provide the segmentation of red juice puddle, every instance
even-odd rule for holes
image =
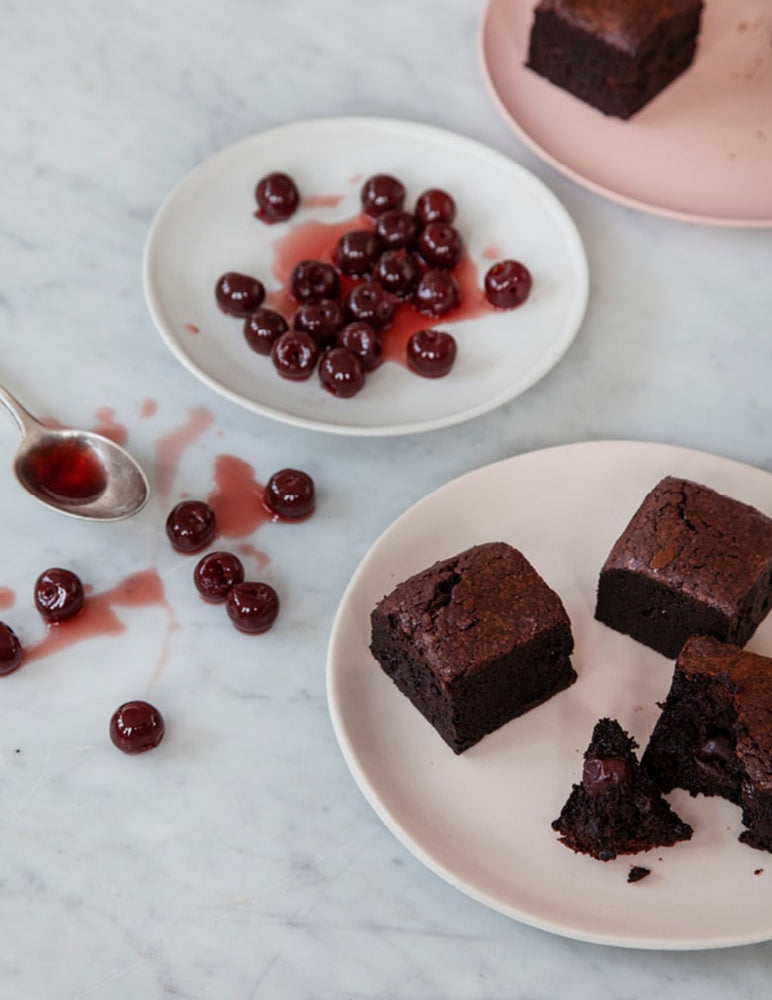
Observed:
[[[342,200],[342,195],[318,195],[308,197],[303,199],[302,204],[302,208],[312,209],[330,207],[336,207]]]
[[[360,182],[363,178],[364,175],[360,173],[352,175],[348,182],[352,184]]]
[[[255,480],[253,467],[237,457],[230,455],[220,455],[215,458],[214,477],[216,488],[207,498],[207,503],[214,509],[218,535],[229,538],[239,538],[250,534],[262,524],[276,518],[263,504],[264,487]]]
[[[156,443],[155,476],[157,492],[161,503],[167,503],[171,492],[171,488],[183,451],[201,437],[201,435],[213,424],[214,417],[210,409],[203,407],[190,408],[188,422],[160,437]]]
[[[94,426],[93,431],[111,440],[118,445],[124,445],[128,438],[128,432],[125,426],[116,422],[114,418],[115,414],[114,408],[106,407],[101,407],[95,413],[95,418],[98,423]]]
[[[290,275],[295,265],[301,260],[312,259],[333,264],[333,254],[336,243],[345,233],[353,229],[372,228],[372,221],[360,214],[336,223],[323,223],[313,219],[292,228],[273,245],[272,272],[281,287],[266,293],[266,304],[286,317],[290,316],[297,310],[297,304],[289,292]]]
[[[15,592],[10,588],[2,586],[0,589],[0,610],[5,610],[13,606],[16,600]]]
[[[488,260],[495,261],[503,259],[505,255],[503,251],[497,243],[493,242],[484,247],[481,255],[483,259]]]
[[[158,408],[158,404],[153,398],[147,398],[141,403],[140,416],[143,420],[153,416],[156,412]]]
[[[384,359],[406,365],[406,345],[412,334],[422,329],[443,329],[448,325],[459,321],[472,319],[494,312],[494,308],[486,299],[483,290],[479,287],[476,266],[469,256],[464,256],[453,272],[460,289],[460,305],[442,317],[432,317],[419,312],[410,302],[403,302],[398,306],[391,324],[383,333]]]
[[[128,576],[111,589],[98,594],[89,593],[82,610],[75,618],[57,625],[49,625],[46,636],[37,643],[25,648],[24,657],[26,663],[48,656],[92,637],[124,633],[126,626],[115,613],[114,607],[135,607],[158,606],[166,608],[168,618],[167,632],[154,677],[158,676],[166,660],[171,633],[178,627],[171,608],[165,598],[163,585],[156,569],[147,569]]]
[[[237,548],[238,553],[243,556],[253,558],[255,562],[255,570],[260,571],[270,564],[270,557],[250,543],[242,543]]]
[[[184,327],[185,331],[191,334],[199,334],[201,330],[197,326],[191,323],[186,323]]]

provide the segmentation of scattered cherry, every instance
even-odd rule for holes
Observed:
[[[132,701],[123,704],[115,711],[111,719],[109,730],[111,740],[115,746],[126,754],[135,755],[157,747],[163,739],[165,728],[161,713],[149,703],[142,701]]]
[[[78,576],[69,570],[60,568],[52,568],[43,572],[37,579],[34,589],[34,600],[36,608],[46,621],[53,624],[58,624],[72,618],[81,611],[84,601],[84,591],[82,583]]]
[[[520,305],[528,298],[532,285],[532,276],[526,267],[518,261],[510,260],[503,260],[491,266],[486,274],[484,282],[485,294],[489,302],[496,307],[504,309],[511,309]]]
[[[430,222],[421,232],[418,238],[416,246],[417,250],[430,267],[445,269],[454,268],[459,262],[463,252],[463,242],[460,234],[456,228],[449,224],[442,222]]]
[[[450,272],[443,270],[428,270],[420,279],[413,298],[414,304],[420,312],[434,316],[441,316],[453,310],[460,303],[460,290],[457,282]]]
[[[244,336],[251,349],[262,355],[269,355],[274,341],[283,333],[287,331],[288,325],[284,317],[274,310],[264,307],[259,307],[245,319],[243,330]]]
[[[456,342],[452,335],[444,331],[428,329],[418,331],[411,336],[407,345],[407,359],[409,367],[418,374],[427,377],[434,378],[446,375],[452,367],[455,360],[457,351]]]
[[[277,593],[270,585],[260,582],[242,582],[234,585],[229,591],[226,601],[226,610],[235,627],[241,631],[254,634],[265,632],[273,625],[278,615],[279,601]]]
[[[351,276],[361,276],[370,272],[380,252],[380,242],[376,234],[369,230],[352,230],[342,235],[335,246],[334,255],[335,263],[344,274]]]
[[[215,294],[217,302],[221,309],[227,313],[240,318],[246,316],[262,304],[265,294],[264,285],[256,278],[236,272],[227,272],[218,279],[215,288]]]
[[[366,371],[371,371],[378,367],[382,361],[383,347],[381,336],[370,324],[363,321],[354,321],[338,332],[337,339],[338,346],[343,347],[359,358]]]
[[[402,209],[405,197],[405,186],[397,179],[387,174],[377,174],[366,180],[360,192],[361,202],[364,212],[371,216],[376,217],[389,210],[397,210]]]
[[[300,381],[308,379],[314,370],[319,354],[319,347],[311,335],[300,330],[288,330],[279,337],[273,344],[271,350],[271,357],[278,374],[289,380]]]
[[[319,376],[322,386],[335,396],[343,398],[350,398],[359,392],[365,383],[365,370],[361,359],[345,348],[339,346],[330,349],[322,355],[319,366]]]
[[[456,213],[456,206],[452,197],[442,189],[429,189],[421,194],[416,202],[415,217],[422,226],[435,222],[449,224],[454,221]]]
[[[166,521],[166,534],[175,550],[182,553],[192,553],[205,547],[215,535],[215,514],[211,507],[203,501],[195,500],[187,500],[179,503],[171,510]]]
[[[387,250],[380,256],[375,266],[373,277],[388,292],[400,298],[408,298],[413,294],[417,287],[419,279],[419,270],[411,252],[402,248]]]
[[[293,268],[290,277],[290,289],[293,296],[299,301],[304,301],[310,299],[335,299],[339,292],[339,281],[338,274],[332,266],[321,261],[309,259],[301,261]]]
[[[342,307],[334,300],[324,299],[322,300],[309,300],[302,303],[293,318],[293,327],[298,330],[310,335],[321,349],[335,343],[337,332],[345,323]]]
[[[267,175],[260,180],[256,186],[255,193],[258,209],[255,214],[262,221],[269,224],[284,221],[292,216],[299,206],[299,195],[298,190],[292,178],[282,172],[276,172]]]
[[[226,600],[228,592],[232,586],[243,581],[245,576],[243,563],[234,554],[224,551],[219,551],[206,554],[196,565],[193,576],[194,583],[201,596],[207,601],[213,603],[221,603]]]
[[[21,644],[18,638],[14,632],[7,624],[0,622],[0,675],[6,675],[16,670],[21,664],[23,657],[23,652]]]
[[[352,320],[358,320],[367,323],[376,329],[381,330],[391,323],[395,309],[395,301],[378,282],[364,281],[353,288],[346,299],[345,308]]]
[[[389,249],[412,248],[418,233],[418,224],[414,216],[404,211],[396,209],[392,209],[382,213],[376,218],[375,231],[383,246]]]
[[[270,511],[283,519],[290,520],[305,518],[313,512],[315,505],[315,489],[313,480],[310,475],[300,470],[287,468],[274,473],[269,479],[265,487],[264,502]]]

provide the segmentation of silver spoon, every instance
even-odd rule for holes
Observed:
[[[145,504],[149,495],[148,482],[141,468],[125,450],[107,438],[95,433],[69,429],[51,429],[40,423],[5,389],[0,385],[0,401],[12,414],[22,434],[22,442],[14,461],[14,472],[19,483],[37,500],[63,513],[78,518],[105,521],[113,521],[127,518],[138,512]]]

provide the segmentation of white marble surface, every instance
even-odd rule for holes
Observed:
[[[398,514],[428,491],[481,464],[555,443],[608,438],[646,439],[697,447],[772,470],[770,419],[772,245],[769,232],[701,228],[638,214],[590,195],[536,160],[504,126],[486,96],[475,59],[480,4],[459,0],[367,4],[346,0],[187,4],[177,1],[28,5],[0,3],[3,28],[0,76],[5,102],[0,163],[0,311],[1,377],[33,410],[73,425],[95,426],[109,417],[128,430],[128,445],[155,478],[159,441],[203,406],[212,423],[182,454],[174,483],[132,523],[94,528],[62,519],[27,500],[8,475],[0,497],[1,585],[14,591],[17,601],[2,613],[29,643],[43,635],[28,598],[33,579],[46,565],[70,564],[100,593],[133,571],[153,566],[162,577],[169,608],[117,609],[127,630],[36,661],[3,680],[0,722],[0,997],[67,1000],[310,998],[317,1000],[497,1000],[571,995],[576,1000],[714,1000],[767,995],[772,945],[699,953],[649,953],[591,946],[547,935],[487,910],[429,873],[390,836],[351,781],[332,734],[323,691],[326,642],[334,611],[348,579],[372,541]],[[533,170],[567,205],[585,241],[592,275],[589,312],[578,338],[560,365],[526,395],[464,426],[403,439],[351,440],[286,427],[244,412],[201,386],[169,355],[147,316],[140,281],[142,243],[156,208],[178,179],[207,155],[253,132],[286,121],[349,114],[393,116],[436,124],[482,140]],[[273,632],[258,638],[239,636],[191,593],[191,561],[172,556],[161,534],[169,500],[211,491],[214,457],[225,452],[251,463],[259,481],[284,464],[305,468],[316,478],[320,500],[315,518],[296,526],[263,525],[250,541],[271,559],[264,572],[282,593],[283,613]],[[161,748],[140,758],[123,757],[104,738],[111,709],[129,697],[150,697],[166,714],[169,734]],[[10,418],[0,438],[0,468],[9,468],[16,441]]]

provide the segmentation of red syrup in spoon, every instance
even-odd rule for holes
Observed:
[[[25,461],[25,475],[52,498],[60,500],[79,501],[94,500],[103,493],[107,484],[104,468],[92,448],[81,440],[73,438],[40,445],[28,455]]]

